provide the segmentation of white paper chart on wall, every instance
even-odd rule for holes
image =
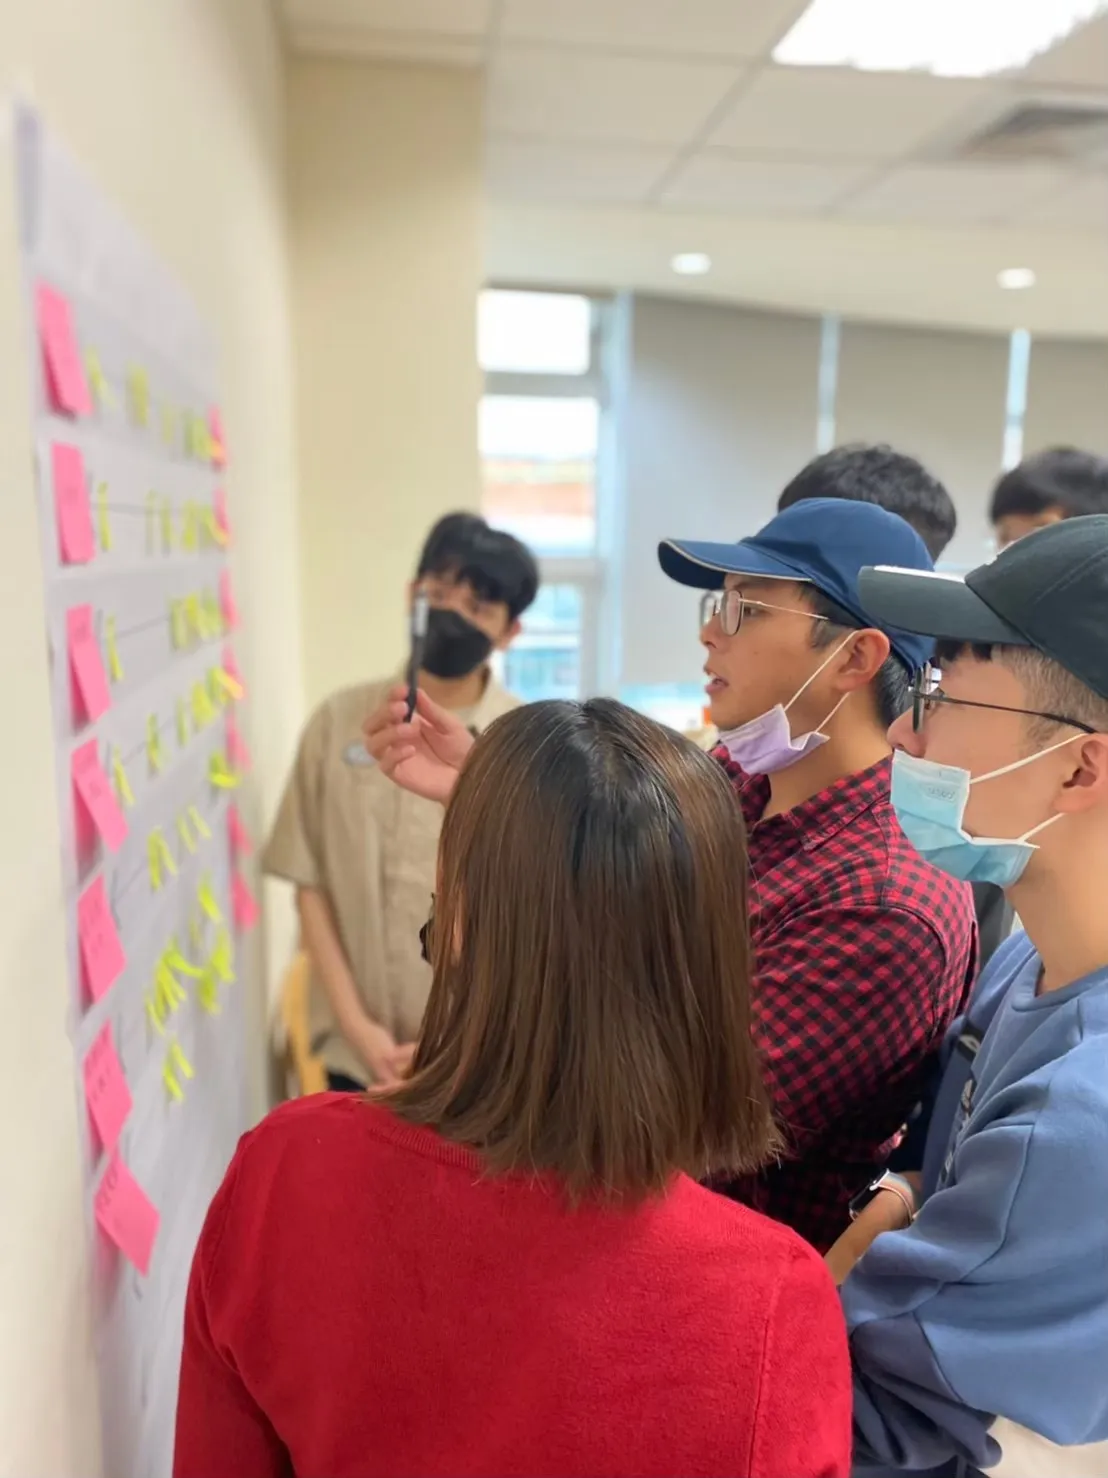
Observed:
[[[247,875],[251,845],[236,804],[236,790],[251,765],[240,718],[246,694],[233,647],[238,617],[228,553],[234,537],[224,483],[228,454],[219,402],[213,339],[181,287],[30,110],[18,109],[14,134],[32,378],[34,437],[66,910],[74,1071],[85,1133],[86,1227],[92,1269],[106,1471],[114,1478],[158,1478],[169,1474],[184,1297],[191,1255],[207,1206],[245,1124],[242,982],[237,978],[236,941],[258,916]]]

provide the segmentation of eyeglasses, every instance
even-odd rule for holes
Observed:
[[[913,732],[921,732],[926,715],[939,705],[972,707],[979,709],[1017,714],[1042,719],[1064,726],[1072,727],[1086,734],[1093,734],[1098,732],[1095,728],[1066,716],[1058,714],[953,698],[943,692],[938,685],[942,676],[933,668],[925,667],[918,672],[909,689],[912,705]]]
[[[797,608],[790,608],[744,597],[739,590],[730,589],[720,592],[705,592],[700,604],[700,629],[718,615],[723,633],[729,637],[735,636],[741,628],[747,610],[765,610],[797,615],[815,621],[828,621],[827,617]]]

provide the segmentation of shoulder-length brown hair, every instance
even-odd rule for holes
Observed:
[[[680,736],[612,701],[533,703],[502,718],[481,736],[460,779],[443,827],[432,939],[433,984],[411,1078],[387,1100],[397,1114],[480,1152],[491,1171],[553,1172],[575,1197],[590,1194],[635,1196],[662,1188],[677,1170],[701,1178],[719,1171],[745,1172],[762,1164],[776,1141],[750,1028],[745,835],[737,800],[719,766]]]

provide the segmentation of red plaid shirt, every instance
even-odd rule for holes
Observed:
[[[767,1170],[720,1188],[791,1227],[824,1252],[848,1225],[848,1202],[884,1162],[919,1095],[929,1060],[966,998],[976,970],[976,930],[971,890],[924,862],[903,835],[890,805],[890,760],[843,779],[789,812],[761,820],[771,792],[767,777],[749,777],[720,750],[716,754],[737,787],[748,828],[751,882],[750,919],[756,962],[754,1033],[763,1056],[774,1108],[789,1145],[785,1156]]]

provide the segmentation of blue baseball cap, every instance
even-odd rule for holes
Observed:
[[[705,590],[721,590],[728,574],[808,583],[858,621],[859,627],[879,629],[889,638],[891,649],[911,671],[923,666],[933,654],[933,640],[889,626],[867,614],[859,594],[859,575],[864,568],[878,565],[930,572],[935,566],[920,536],[904,519],[874,504],[834,498],[801,500],[776,516],[758,534],[731,544],[666,540],[657,547],[662,572],[682,585]]]

